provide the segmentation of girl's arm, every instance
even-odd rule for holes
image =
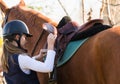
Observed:
[[[19,65],[22,71],[31,70],[39,72],[47,73],[52,71],[54,66],[54,61],[56,52],[53,50],[49,50],[48,49],[46,58],[45,62],[42,62],[34,59],[29,56],[25,55],[27,56],[20,54],[22,55],[19,55],[18,59]]]

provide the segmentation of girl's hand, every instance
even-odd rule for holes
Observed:
[[[54,49],[54,45],[57,35],[55,35],[51,33],[50,33],[47,38],[48,48],[49,50],[53,50]]]

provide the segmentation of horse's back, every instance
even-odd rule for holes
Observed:
[[[58,84],[119,84],[120,82],[120,80],[118,79],[120,76],[120,70],[119,66],[120,62],[120,56],[119,51],[120,47],[119,42],[120,44],[120,27],[115,27],[117,28],[111,28],[101,32],[91,37],[81,46],[70,60],[64,65],[58,68],[57,69],[58,75],[57,73],[58,80]]]

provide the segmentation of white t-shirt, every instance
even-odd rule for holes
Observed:
[[[56,52],[53,50],[48,50],[47,53],[46,60],[43,62],[39,62],[41,61],[36,60],[33,58],[32,58],[26,54],[20,54],[18,58],[18,61],[20,68],[24,73],[29,74],[30,74],[30,70],[37,71],[35,72],[40,72],[47,73],[52,71],[54,66],[54,61]]]

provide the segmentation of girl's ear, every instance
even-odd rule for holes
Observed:
[[[16,35],[15,38],[17,40],[19,40],[20,36],[18,35]]]

